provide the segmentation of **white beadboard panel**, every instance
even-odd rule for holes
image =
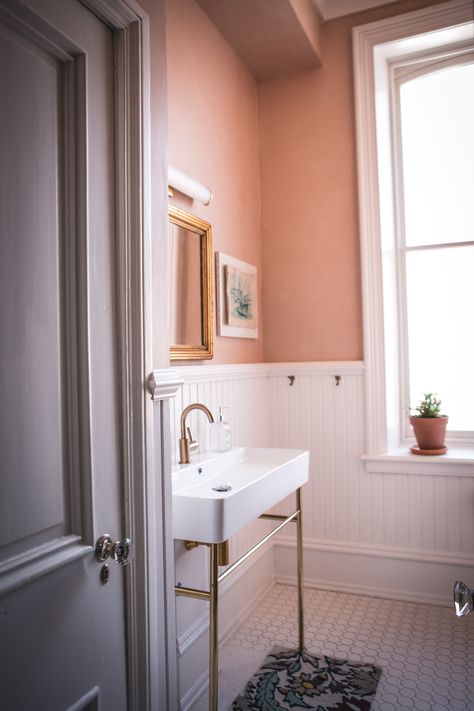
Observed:
[[[388,471],[381,473],[367,471],[362,457],[366,450],[364,364],[356,363],[299,363],[184,366],[175,369],[183,381],[172,407],[172,434],[177,461],[180,413],[185,406],[194,401],[203,402],[216,416],[218,405],[226,406],[225,416],[232,428],[233,445],[301,448],[310,450],[310,479],[303,489],[303,525],[305,544],[305,584],[403,599],[447,602],[454,580],[465,575],[467,583],[472,580],[474,527],[474,478],[464,476]],[[178,599],[178,635],[181,640],[191,639],[181,662],[181,697],[186,708],[204,684],[204,635],[194,631],[202,629],[203,603],[190,600]],[[187,585],[207,588],[208,552],[202,548],[187,552],[182,542],[175,542],[176,579]],[[273,545],[276,580],[291,583],[295,575],[294,528],[289,526]],[[231,541],[231,557],[234,561],[273,526],[269,522],[257,521],[238,533]],[[207,438],[207,420],[202,413],[191,413],[190,425],[204,452]],[[258,564],[248,569],[244,577],[250,590],[256,585]],[[231,612],[237,617],[244,614],[245,596],[236,596]],[[295,508],[294,494],[276,507],[279,513],[288,513]],[[271,583],[271,573],[267,571],[258,584],[264,586]],[[229,601],[233,584],[231,577],[225,596]]]
[[[303,491],[304,534],[306,538],[412,549],[437,550],[441,552],[472,554],[474,482],[469,477],[419,474],[377,473],[366,472],[361,457],[365,449],[364,414],[364,372],[346,372],[337,384],[334,376],[338,374],[338,363],[330,374],[327,363],[322,371],[316,363],[311,376],[308,364],[300,376],[297,370],[294,383],[290,386],[287,376],[274,373],[269,379],[271,419],[274,446],[299,447],[310,450],[310,481]],[[278,509],[288,508],[284,501]]]
[[[174,444],[174,462],[178,461],[179,417],[184,407],[193,402],[201,402],[210,409],[216,420],[219,406],[228,407],[224,410],[225,418],[231,425],[233,446],[270,446],[270,424],[268,420],[269,403],[268,398],[268,377],[252,374],[226,379],[210,375],[207,379],[201,374],[198,380],[191,380],[186,373],[187,368],[180,368],[179,372],[184,381],[172,405],[172,440]],[[200,442],[200,451],[206,451],[208,425],[207,418],[201,412],[192,412],[187,421],[195,438]],[[216,366],[211,367],[215,374]]]
[[[232,427],[234,445],[244,445],[304,448],[310,450],[310,482],[303,488],[304,534],[306,538],[451,552],[470,553],[474,536],[474,518],[472,510],[474,483],[471,477],[388,472],[367,472],[361,458],[365,451],[364,372],[362,363],[334,363],[245,364],[183,367],[178,370],[184,382],[175,404],[175,431],[172,438],[178,446],[177,420],[182,408],[194,399],[203,402],[215,413],[219,404],[230,407],[225,414]],[[207,421],[199,412],[190,418],[193,434],[204,443],[206,439]],[[294,507],[294,496],[276,507],[282,514]],[[247,532],[239,534],[243,544],[250,539]],[[289,378],[290,374],[296,376],[291,386]],[[341,376],[338,385],[335,375]]]
[[[236,366],[234,372],[230,366],[202,366],[199,370],[194,366],[180,368],[179,373],[184,382],[170,407],[174,408],[172,414],[172,442],[174,442],[174,461],[178,461],[179,418],[184,407],[193,402],[200,402],[207,405],[217,420],[218,406],[226,407],[225,418],[231,425],[233,446],[248,446],[265,447],[272,446],[269,420],[268,377],[265,370],[259,364],[252,366]],[[238,533],[230,542],[231,557],[234,561],[271,529],[271,524],[261,521],[257,521]],[[208,420],[202,412],[192,412],[187,421],[195,438],[200,444],[200,451],[207,451]],[[206,570],[202,551],[195,551],[198,564],[191,566],[187,563],[189,551],[181,563],[181,556],[177,556],[177,572],[185,585],[194,584],[189,578],[189,573],[195,569],[196,573],[192,572],[191,576],[199,575],[198,570]],[[183,608],[190,602],[184,599],[181,604]]]
[[[338,385],[335,377],[341,370],[336,363],[332,373],[328,372],[327,363],[321,373],[316,363],[311,376],[307,365],[303,375],[296,375],[294,383],[290,387],[287,377],[274,375],[270,380],[270,398],[275,446],[304,448],[310,450],[310,482],[304,489],[304,535],[310,537],[349,540],[360,540],[361,519],[360,504],[365,495],[364,482],[361,478],[362,468],[359,459],[363,451],[363,378],[361,373],[342,375]]]
[[[174,463],[179,459],[178,443],[180,413],[191,402],[200,402],[209,407],[216,420],[219,406],[227,407],[225,418],[231,425],[233,446],[272,446],[271,429],[268,414],[270,410],[267,368],[259,365],[219,366],[197,366],[175,368],[184,382],[178,390],[176,398],[170,401],[172,437],[174,445]],[[182,708],[190,708],[207,683],[207,635],[208,603],[177,597],[177,631],[180,650],[180,693]],[[243,567],[243,577],[238,571],[221,586],[220,630],[224,636],[231,627],[246,616],[262,591],[267,590],[273,582],[273,546],[269,542],[257,559],[253,559]],[[184,585],[205,589],[209,589],[209,556],[207,547],[199,547],[191,551],[186,550],[182,541],[175,541],[175,579]],[[230,542],[231,563],[244,553],[273,527],[270,522],[256,521],[233,537]],[[188,422],[194,437],[200,444],[200,452],[207,450],[208,419],[200,412],[192,412]]]

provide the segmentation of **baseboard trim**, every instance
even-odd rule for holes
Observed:
[[[469,585],[472,579],[474,563],[472,557],[458,551],[450,558],[444,551],[441,555],[433,551],[406,550],[374,546],[315,540],[304,540],[304,585],[311,588],[405,601],[447,606],[451,605],[453,584],[457,578],[464,578]],[[275,541],[275,582],[286,584],[297,584],[293,563],[295,540],[288,537]]]
[[[443,596],[424,594],[417,594],[400,590],[392,590],[376,587],[342,583],[317,579],[312,579],[304,577],[304,588],[320,590],[322,591],[335,592],[399,601],[449,607],[451,604]],[[290,575],[275,575],[275,584],[281,584],[296,587],[297,583],[296,578]]]
[[[441,554],[436,551],[431,550],[396,548],[379,545],[345,542],[317,539],[305,539],[303,543],[304,550],[326,552],[338,554],[360,555],[365,556],[409,561],[413,562],[432,563],[440,565],[446,565],[470,567],[474,567],[474,556],[460,552],[455,552],[451,555],[445,552]],[[279,536],[275,541],[275,547],[290,548],[295,548],[295,539],[288,536]]]

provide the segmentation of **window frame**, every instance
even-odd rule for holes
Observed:
[[[369,471],[419,470],[424,472],[439,470],[439,465],[408,454],[401,424],[400,397],[400,348],[387,348],[385,342],[399,344],[399,324],[397,314],[397,261],[396,238],[399,218],[395,210],[393,162],[390,129],[393,118],[390,105],[390,66],[401,57],[415,57],[433,47],[433,38],[427,34],[437,32],[437,45],[452,46],[459,42],[470,41],[473,23],[472,6],[469,0],[454,0],[442,4],[353,28],[353,50],[360,230],[364,335],[364,355],[366,370],[366,459],[372,461],[366,466]],[[459,464],[465,472],[464,464],[469,464],[469,476],[474,476],[474,447],[469,447],[459,454],[443,455],[451,459],[453,472]],[[377,117],[385,114],[385,136],[381,135],[380,122]],[[388,456],[391,466],[373,463]],[[385,186],[381,185],[378,176],[383,173],[387,177]],[[394,318],[386,318],[390,310]]]

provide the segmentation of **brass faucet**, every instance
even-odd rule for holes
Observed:
[[[198,442],[193,439],[189,426],[187,429],[185,423],[187,415],[193,410],[197,409],[203,411],[206,415],[210,423],[214,422],[213,416],[209,409],[206,406],[199,403],[193,403],[186,407],[182,412],[180,421],[181,429],[181,436],[179,440],[179,445],[180,457],[179,464],[185,464],[190,463],[190,457],[189,459],[190,452],[198,447]],[[188,436],[185,434],[187,430]]]

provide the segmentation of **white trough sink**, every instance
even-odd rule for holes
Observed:
[[[230,537],[308,481],[309,463],[309,453],[304,450],[268,448],[234,448],[228,452],[200,455],[190,464],[178,465],[173,469],[172,480],[173,502],[173,534],[176,539],[191,540],[209,543],[219,543]],[[224,487],[231,487],[223,491],[215,490]]]

